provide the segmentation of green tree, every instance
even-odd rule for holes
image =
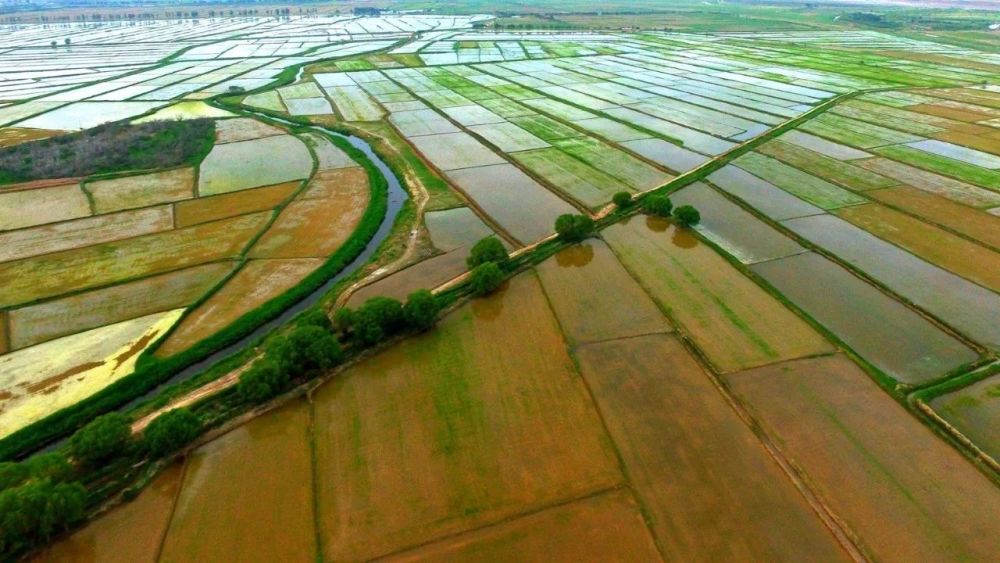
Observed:
[[[0,462],[0,490],[4,490],[10,488],[18,486],[28,479],[29,475],[28,469],[26,465],[21,463],[7,461],[9,462]]]
[[[328,331],[332,329],[332,324],[330,319],[322,309],[317,307],[309,310],[302,314],[297,320],[297,324],[300,326],[316,326]]]
[[[470,280],[470,284],[475,295],[479,296],[483,296],[491,293],[498,289],[503,282],[503,272],[496,263],[488,262],[478,266],[471,271]]]
[[[505,263],[509,258],[508,254],[501,241],[496,236],[491,236],[482,239],[473,246],[466,260],[467,266],[472,269],[486,262],[493,262],[499,264]]]
[[[582,240],[588,236],[594,229],[594,222],[589,216],[585,215],[564,214],[558,217],[555,224],[555,229],[560,238],[567,241],[574,242]]]
[[[248,370],[241,375],[237,384],[237,393],[244,400],[251,403],[257,403],[269,399],[287,388],[289,381],[288,375],[271,359],[265,358],[255,362]]]
[[[342,307],[335,312],[333,322],[334,328],[339,331],[345,333],[351,330],[354,322],[354,311],[347,307]]]
[[[155,457],[161,457],[176,451],[193,440],[201,433],[202,427],[201,421],[197,415],[188,408],[178,408],[166,412],[155,418],[147,427],[144,432],[144,443],[148,451]]]
[[[9,555],[21,549],[33,546],[49,540],[53,535],[67,529],[85,515],[86,491],[80,483],[54,483],[48,480],[30,481],[23,485],[0,492],[0,551]]]
[[[678,224],[685,227],[688,227],[699,223],[701,218],[698,210],[692,206],[688,205],[684,205],[677,208],[674,212],[674,217]]]
[[[404,320],[402,304],[397,300],[385,297],[374,297],[365,301],[354,313],[353,333],[358,340],[367,345],[374,344],[395,333],[404,325]]]
[[[277,340],[271,347],[269,354],[273,356],[279,368],[292,379],[313,371],[330,369],[339,363],[343,358],[343,352],[335,337],[328,331],[316,326],[300,326],[292,329],[286,337]]]
[[[126,416],[120,413],[109,413],[98,417],[79,430],[70,438],[69,447],[72,457],[84,465],[91,466],[110,459],[122,454],[130,443],[131,435],[130,421]]]
[[[65,455],[58,452],[49,452],[51,453],[37,454],[22,462],[27,468],[27,472],[31,479],[40,480],[49,480],[53,482],[62,482],[69,481],[74,475],[74,468]]]
[[[652,215],[663,217],[670,217],[673,209],[673,204],[669,197],[665,195],[650,195],[643,200],[642,205],[644,211]]]
[[[614,194],[612,200],[615,206],[619,208],[624,208],[632,204],[632,196],[628,192],[622,191]]]
[[[407,301],[403,308],[403,314],[407,326],[415,330],[422,331],[427,330],[433,326],[436,321],[438,312],[440,311],[440,305],[437,299],[429,290],[423,289],[411,293],[408,297]]]

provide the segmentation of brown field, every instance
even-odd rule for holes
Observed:
[[[104,180],[86,182],[84,187],[91,195],[94,202],[95,213],[104,213],[177,201],[194,197],[194,183],[195,173],[193,168],[180,168],[155,173]]]
[[[577,501],[570,504],[552,508],[508,522],[471,532],[385,559],[396,563],[422,561],[442,562],[535,561],[541,562],[564,561],[603,563],[662,561],[651,536],[631,494],[624,490],[620,490]]]
[[[216,144],[222,144],[236,142],[284,134],[287,132],[281,129],[250,118],[236,118],[232,119],[222,119],[216,121]]]
[[[202,265],[119,285],[95,290],[14,310],[9,312],[11,348],[18,349],[66,335],[158,312],[185,307],[198,299],[233,269],[236,263],[228,261]]]
[[[287,183],[206,197],[179,202],[174,205],[177,225],[180,228],[230,217],[274,208],[294,193],[300,185],[301,181],[292,181]]]
[[[902,187],[870,192],[869,196],[885,204],[893,206],[964,235],[996,249],[1000,249],[1000,218],[923,191],[908,187]]]
[[[299,199],[331,199],[342,197],[346,186],[368,186],[368,178],[365,169],[361,167],[352,167],[318,171],[309,182],[307,189],[302,193]]]
[[[469,252],[464,249],[457,249],[450,252],[429,258],[367,285],[353,293],[346,304],[351,307],[357,307],[370,297],[383,296],[403,300],[412,292],[419,289],[431,289],[448,281],[467,271],[465,259]]]
[[[995,532],[1000,515],[1000,491],[965,458],[886,394],[863,372],[843,356],[789,362],[732,375],[727,380],[794,465],[804,472],[813,488],[859,538],[862,547],[874,560],[899,561],[991,561],[1000,551],[1000,536]]]
[[[589,342],[671,331],[671,327],[657,306],[622,266],[604,242],[599,240],[590,240],[562,251],[540,265],[536,270],[568,342],[572,345]]]
[[[322,264],[322,259],[301,259],[297,260],[250,260],[220,289],[183,319],[169,337],[155,352],[157,356],[165,357],[182,351],[222,329],[245,314],[291,288]]]
[[[7,313],[4,311],[0,311],[0,355],[5,354],[10,350],[9,344],[8,327],[7,329],[8,323]]]
[[[908,106],[907,110],[915,111],[920,113],[942,117],[950,119],[972,123],[990,119],[997,116],[987,113],[981,112],[970,109],[965,109],[945,106],[937,104],[920,104],[912,106]]]
[[[860,166],[887,176],[892,177],[909,186],[950,199],[956,202],[974,207],[991,207],[1000,205],[1000,194],[979,187],[883,158],[872,158],[855,162]]]
[[[170,206],[158,206],[148,208],[83,218],[7,232],[0,232],[0,262],[20,259],[65,250],[169,230],[173,228],[173,214]]]
[[[895,244],[930,262],[995,291],[1000,291],[1000,255],[996,252],[895,210],[874,203],[836,210],[837,215],[879,237]]]
[[[11,230],[85,217],[91,214],[89,202],[76,182],[32,188],[21,188],[17,186],[0,190],[0,231]]]
[[[182,476],[182,465],[178,463],[167,468],[159,475],[132,501],[113,508],[68,537],[56,543],[33,559],[35,563],[48,562],[91,562],[152,563],[156,561],[161,541],[166,530]]]
[[[7,147],[23,143],[47,138],[63,134],[64,131],[29,128],[7,127],[9,128],[0,128],[0,147]]]
[[[990,137],[983,135],[978,135],[956,131],[947,131],[934,135],[934,138],[979,150],[995,154],[1000,154],[1000,139]]]
[[[61,252],[33,258],[0,264],[0,286],[6,289],[0,296],[0,307],[21,304],[73,291],[233,257],[239,255],[247,241],[265,225],[271,214],[263,212],[172,231]]]
[[[722,371],[732,371],[782,360],[830,352],[834,349],[810,327],[778,301],[738,271],[688,230],[675,228],[666,221],[649,217],[636,217],[603,230],[603,236],[625,266],[695,342],[713,366]]]
[[[364,183],[351,184],[347,183],[327,185],[322,191],[326,197],[315,199],[303,199],[304,194],[286,206],[273,224],[251,249],[249,255],[254,258],[295,258],[326,257],[333,253],[353,232],[367,208],[370,196],[368,184]]]
[[[406,340],[336,377],[315,395],[315,433],[319,520],[325,559],[357,561],[379,556],[607,489],[622,482],[615,457],[584,386],[565,351],[565,344],[533,273],[513,278],[505,288],[488,298],[474,300],[443,319],[434,331]]]
[[[586,345],[575,351],[582,371],[615,443],[629,478],[663,552],[680,561],[830,561],[846,559],[846,554],[747,425],[740,419],[707,374],[674,336],[653,335]]]
[[[309,431],[310,409],[306,401],[297,401],[246,424],[196,450],[188,460],[180,495],[164,542],[160,561],[239,561],[243,562],[312,561],[316,559],[316,538],[314,530],[312,471],[310,459]]]

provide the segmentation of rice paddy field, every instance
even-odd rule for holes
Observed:
[[[56,540],[37,560],[542,561],[987,561],[1000,553],[1000,76],[1000,54],[918,36],[850,28],[711,32],[478,29],[490,16],[324,16],[144,23],[128,33],[114,25],[10,28],[0,46],[0,150],[115,120],[213,118],[215,139],[196,163],[0,186],[0,438],[102,389],[132,371],[139,356],[177,357],[302,283],[352,237],[372,203],[378,177],[321,132],[350,132],[387,161],[411,196],[389,242],[348,289],[323,301],[329,311],[380,296],[401,299],[423,287],[453,297],[474,243],[492,235],[516,255],[517,270],[490,296],[457,299],[434,328],[370,350],[305,393],[285,397],[186,451],[139,495]],[[693,226],[610,203],[618,191],[642,200],[655,191],[701,212]],[[599,223],[593,235],[571,246],[551,236],[558,215],[588,214]],[[48,46],[72,31],[73,50]]]

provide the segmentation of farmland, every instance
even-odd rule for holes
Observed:
[[[988,560],[1000,550],[1000,367],[1000,54],[923,34],[874,31],[801,14],[769,29],[765,19],[734,24],[711,8],[686,25],[697,31],[584,29],[504,30],[484,15],[300,16],[143,22],[126,34],[115,24],[11,27],[0,48],[0,143],[19,167],[0,181],[0,450],[26,455],[51,440],[85,472],[78,441],[57,442],[100,412],[121,409],[137,444],[86,475],[88,519],[37,551],[38,559],[335,561],[498,560]],[[97,130],[141,147],[127,158],[71,165],[71,152]],[[157,450],[155,424],[171,414],[196,418],[201,436]],[[587,215],[594,227],[578,236],[553,225],[564,214]],[[149,144],[169,144],[189,134],[201,141],[150,160]],[[485,249],[491,254],[485,268],[466,258]],[[56,154],[46,168],[21,157]],[[73,33],[72,49],[57,45],[63,33]]]

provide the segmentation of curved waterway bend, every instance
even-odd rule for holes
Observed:
[[[166,387],[189,379],[201,373],[219,362],[229,358],[242,351],[263,336],[314,304],[336,284],[365,265],[389,234],[398,215],[409,196],[387,164],[378,156],[367,142],[356,136],[338,133],[319,126],[311,126],[316,132],[341,138],[363,153],[385,179],[388,191],[387,210],[376,232],[359,255],[334,276],[317,289],[287,309],[274,319],[260,326],[248,335],[236,342],[187,367],[148,392],[130,401],[118,410],[127,410],[154,396]],[[296,127],[303,127],[299,124],[265,115],[247,112],[264,119],[279,122]]]

